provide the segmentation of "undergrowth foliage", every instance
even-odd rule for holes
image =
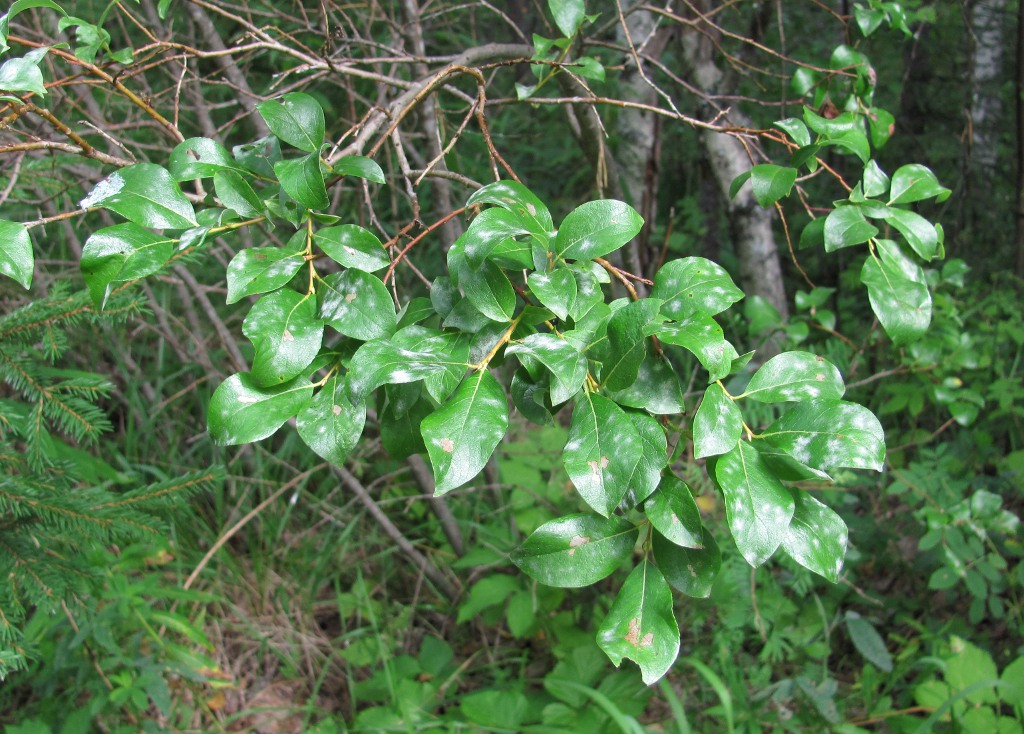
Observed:
[[[571,414],[561,462],[586,510],[541,525],[510,557],[519,568],[542,583],[562,587],[588,586],[631,564],[632,569],[597,631],[598,643],[615,665],[633,659],[650,685],[675,663],[681,645],[672,594],[707,596],[723,560],[720,543],[703,524],[693,491],[673,470],[683,456],[706,460],[709,476],[721,492],[733,541],[747,564],[759,567],[779,551],[828,580],[837,581],[846,552],[848,529],[839,515],[801,486],[826,482],[837,468],[882,470],[885,448],[883,427],[869,409],[843,400],[846,388],[839,370],[820,354],[790,350],[763,360],[730,344],[716,318],[745,296],[722,266],[698,256],[668,261],[648,278],[624,270],[616,254],[641,231],[645,221],[629,204],[610,199],[587,201],[558,219],[492,149],[497,179],[477,189],[457,212],[471,219],[464,235],[447,245],[446,272],[421,292],[400,290],[395,275],[411,250],[443,220],[401,247],[386,247],[372,231],[331,214],[331,194],[340,187],[386,185],[385,173],[371,157],[333,154],[320,102],[308,93],[290,92],[257,107],[270,135],[231,150],[210,137],[185,138],[161,164],[142,161],[121,166],[94,186],[80,206],[126,220],[91,232],[80,257],[89,303],[77,296],[83,319],[126,313],[125,286],[202,253],[214,237],[240,244],[239,232],[272,225],[287,233],[282,244],[241,245],[226,269],[227,303],[251,303],[241,332],[253,344],[251,365],[220,383],[208,406],[208,426],[213,440],[229,446],[264,440],[290,422],[310,449],[332,464],[343,466],[373,411],[390,454],[427,454],[438,496],[477,478],[508,431],[510,404],[534,424],[552,424],[561,409]],[[845,107],[828,118],[808,107],[767,134],[789,158],[785,165],[764,162],[734,182],[733,194],[749,181],[758,204],[769,208],[793,192],[799,175],[818,171],[818,151],[831,146],[852,156],[863,176],[829,212],[805,227],[800,243],[835,250],[858,245],[868,250],[860,281],[884,330],[897,345],[919,339],[931,320],[931,295],[922,265],[942,256],[942,231],[907,205],[949,196],[929,169],[913,163],[886,174],[873,157],[888,135],[884,116],[870,104],[873,72],[861,54],[842,46],[833,64],[855,72],[807,81],[808,102],[827,91]],[[215,480],[214,472],[116,495],[96,486],[80,492],[43,445],[56,430],[76,440],[94,439],[105,426],[94,402],[105,390],[102,379],[47,368],[32,350],[39,339],[50,354],[60,353],[60,308],[49,298],[9,318],[29,322],[32,308],[55,316],[18,335],[23,352],[0,351],[5,378],[19,398],[4,404],[8,436],[26,447],[24,459],[13,453],[3,496],[10,570],[17,582],[3,599],[7,640],[23,615],[22,594],[31,605],[66,596],[75,568],[60,551],[75,536],[106,540],[115,528],[127,533],[152,527],[153,502]],[[24,224],[0,222],[1,270],[27,288],[34,272],[31,242]],[[538,44],[536,61],[561,48],[560,64],[586,19],[581,2],[551,2],[563,39]],[[41,50],[22,57],[4,82],[11,94],[42,94]],[[686,417],[680,367],[695,358],[703,397],[695,413]],[[559,67],[536,63],[537,85],[518,89],[522,100],[535,95]]]
[[[152,535],[166,530],[158,514],[218,480],[219,470],[191,474],[168,481],[146,484],[124,491],[90,481],[90,466],[98,463],[77,447],[92,448],[111,425],[99,403],[113,387],[104,375],[57,367],[57,362],[72,343],[69,332],[126,320],[140,313],[139,300],[123,294],[111,298],[103,312],[96,308],[86,292],[72,292],[59,284],[47,295],[0,318],[0,380],[8,387],[0,401],[0,579],[0,677],[23,664],[25,651],[19,629],[31,608],[45,614],[61,611],[61,605],[90,590],[96,567],[82,555],[87,548]]]

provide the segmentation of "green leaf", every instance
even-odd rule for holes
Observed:
[[[636,381],[640,366],[646,355],[646,328],[658,315],[661,301],[647,298],[633,302],[617,310],[609,319],[607,327],[608,349],[607,354],[603,360],[601,375],[602,386],[612,390],[624,389]]]
[[[564,448],[563,463],[576,490],[590,507],[606,517],[610,515],[622,500],[629,488],[629,483],[643,452],[643,444],[630,418],[617,404],[601,396],[585,392],[577,401],[571,420],[567,443]]]
[[[312,96],[302,93],[290,93],[284,95],[280,101],[269,100],[258,105],[257,110],[272,132],[283,141],[295,147],[312,154],[318,154],[325,139],[325,122],[323,108]]]
[[[624,390],[611,392],[610,397],[620,405],[643,409],[655,415],[671,415],[685,412],[684,390],[682,384],[670,364],[664,359],[655,355],[648,355],[640,365],[636,381]]]
[[[34,61],[30,58],[22,57],[9,59],[0,66],[0,90],[17,93],[32,92],[41,96],[46,96],[46,91],[43,75],[38,65],[38,60]]]
[[[231,376],[218,386],[211,399],[208,410],[208,426],[211,437],[218,445],[235,445],[259,441],[273,434],[289,419],[296,415],[312,396],[313,386],[309,381],[301,377],[283,385],[269,388],[261,388],[255,384],[246,372]]]
[[[325,182],[321,171],[319,154],[313,153],[300,159],[279,161],[274,164],[274,171],[285,193],[305,208],[318,210],[327,208],[330,202],[327,194]]]
[[[875,254],[871,254],[865,262],[861,274],[861,282],[867,287],[871,306],[886,332],[896,345],[900,346],[915,340],[927,331],[931,319],[932,301],[923,270],[905,254],[896,243],[888,240],[878,240]]]
[[[886,647],[885,642],[874,626],[855,612],[847,611],[844,618],[846,627],[854,646],[862,656],[880,670],[887,673],[893,671],[893,663],[892,658]]]
[[[797,178],[797,169],[788,167],[783,167],[772,164],[762,164],[751,169],[751,183],[755,199],[761,207],[769,207],[784,197],[788,196]]]
[[[761,402],[771,403],[812,399],[840,399],[845,392],[845,385],[838,369],[824,358],[808,352],[792,351],[775,356],[762,365],[752,377],[741,397],[748,397]]]
[[[792,489],[795,505],[795,511],[782,547],[799,564],[836,584],[844,562],[847,548],[848,534],[847,526],[838,514],[806,492]]]
[[[173,255],[178,240],[155,234],[132,223],[125,223],[101,229],[91,235],[83,246],[80,267],[91,296],[96,304],[102,306],[111,292],[113,284],[145,277],[159,270]]]
[[[806,147],[811,145],[812,141],[809,130],[804,122],[798,118],[787,118],[787,119],[773,123],[773,126],[785,131],[797,146],[801,147]]]
[[[296,428],[300,437],[317,455],[335,465],[342,466],[362,435],[366,414],[365,404],[361,402],[354,404],[348,399],[344,382],[336,373],[298,414],[296,418]]]
[[[382,169],[379,164],[367,157],[353,155],[342,157],[332,164],[332,168],[336,173],[346,176],[361,178],[379,184],[385,184],[386,180]]]
[[[516,293],[507,276],[497,265],[490,261],[484,261],[479,268],[468,270],[459,280],[468,300],[483,314],[493,321],[504,323],[510,322],[516,306]]]
[[[939,204],[951,195],[951,190],[940,185],[935,175],[928,167],[918,164],[908,164],[899,168],[892,177],[889,205],[910,203],[934,197]]]
[[[693,548],[681,546],[672,542],[656,530],[653,534],[652,548],[654,556],[659,568],[670,585],[688,596],[702,598],[710,596],[713,584],[721,567],[721,553],[713,535],[704,528],[700,545]]]
[[[4,220],[0,220],[0,274],[10,277],[26,289],[30,288],[34,270],[34,258],[31,239],[25,226],[16,222]]]
[[[100,206],[113,211],[140,226],[155,229],[188,229],[198,225],[193,207],[166,169],[152,163],[138,163],[121,168],[99,182],[80,203],[81,208]]]
[[[318,230],[314,236],[314,242],[330,258],[344,267],[351,267],[371,273],[384,268],[390,264],[390,259],[380,240],[369,230],[354,224],[349,224]]]
[[[569,316],[569,311],[577,296],[577,285],[573,272],[565,268],[557,268],[548,273],[533,272],[528,277],[527,281],[531,291],[540,303],[550,310],[560,319],[565,320]]]
[[[701,257],[690,257],[669,262],[655,274],[655,283],[650,297],[663,300],[662,313],[678,321],[699,313],[710,316],[720,313],[742,298],[743,294],[723,268],[715,263]]]
[[[494,204],[514,214],[520,225],[530,232],[545,238],[553,231],[553,221],[548,209],[539,198],[523,185],[515,181],[504,180],[491,183],[481,188],[468,199],[467,206],[485,203]]]
[[[692,426],[695,458],[702,458],[726,453],[736,446],[742,433],[742,414],[732,398],[728,396],[719,383],[709,385],[694,417]]]
[[[601,82],[605,81],[606,75],[605,68],[598,59],[587,56],[577,58],[571,63],[574,72],[581,77]]]
[[[542,525],[527,538],[525,542],[513,551],[510,558],[515,565],[532,578],[548,586],[567,588],[577,588],[590,585],[608,576],[630,557],[637,540],[638,530],[633,524],[619,517],[605,518],[590,514],[577,514],[556,519]]]
[[[1006,705],[1019,707],[1024,706],[1024,656],[1020,656],[1004,668],[1001,677],[1002,685],[1000,690],[1002,700]]]
[[[350,269],[343,272],[329,275],[320,282],[323,296],[319,315],[333,328],[344,335],[364,341],[390,336],[397,329],[397,316],[392,298],[383,283],[373,275],[357,269]]]
[[[663,575],[652,562],[645,560],[630,573],[598,631],[598,644],[617,668],[625,657],[640,665],[642,681],[649,686],[666,674],[676,660],[680,645],[679,629],[674,615],[672,592]]]
[[[855,18],[859,28],[865,37],[869,36],[880,27],[886,16],[885,10],[881,8],[873,8],[857,5],[854,9]]]
[[[255,350],[250,375],[253,383],[262,386],[272,386],[285,382],[302,373],[313,361],[319,352],[322,342],[324,323],[317,316],[315,296],[304,294],[288,289],[280,289],[261,297],[249,312],[242,326],[243,334],[253,343]]]
[[[729,198],[734,199],[742,188],[752,176],[752,170],[748,170],[742,173],[732,180],[729,190]]]
[[[888,210],[884,219],[888,223],[903,235],[913,250],[926,262],[933,259],[936,255],[939,245],[939,234],[934,224],[923,217],[909,210],[893,208]]]
[[[890,184],[890,179],[878,165],[876,161],[872,159],[865,168],[863,183],[863,192],[866,197],[877,197],[882,196],[889,190]]]
[[[187,139],[177,145],[171,152],[169,162],[169,170],[174,179],[179,182],[215,176],[219,172],[227,170],[233,171],[244,170],[223,146],[218,142],[208,138],[196,137]]]
[[[745,441],[741,441],[738,445],[718,459],[714,468],[715,478],[724,495],[729,526],[738,549],[750,565],[756,567],[766,562],[786,538],[790,521],[794,513],[795,503],[790,492],[767,467],[756,450]]]
[[[598,200],[585,203],[568,214],[563,221],[552,244],[557,258],[580,260],[588,260],[605,255],[616,250],[633,239],[643,226],[644,220],[630,205],[614,200]]]
[[[801,463],[819,470],[841,467],[882,470],[885,452],[884,433],[879,421],[871,411],[857,404],[834,400],[819,399],[798,403],[777,420],[757,438],[785,452]]]
[[[878,149],[883,148],[895,131],[895,119],[893,115],[884,109],[876,107],[871,107],[867,116],[870,132],[872,144]]]
[[[671,543],[685,547],[699,549],[703,547],[704,534],[699,510],[688,485],[670,474],[663,478],[656,492],[647,499],[644,510],[649,522]]]
[[[520,368],[514,373],[510,386],[510,395],[517,410],[528,420],[539,425],[546,426],[555,424],[551,413],[549,398],[550,381],[546,374],[542,380],[535,381],[524,368]]]
[[[290,281],[304,263],[302,250],[292,248],[290,241],[288,247],[249,248],[237,253],[229,263],[226,271],[227,291],[227,304],[234,303],[246,296],[276,290]]]
[[[25,10],[35,8],[47,8],[55,10],[63,15],[67,14],[57,3],[52,0],[17,0],[9,5],[7,12],[0,16],[0,54],[10,49],[6,42],[9,30],[9,23],[16,15]]]
[[[213,180],[217,198],[227,207],[233,210],[242,217],[247,218],[257,217],[263,215],[263,205],[253,188],[240,174],[233,170],[221,170],[213,174]]]
[[[508,412],[506,396],[500,385],[487,369],[481,369],[466,378],[442,407],[422,422],[421,431],[433,469],[437,495],[441,495],[471,480],[483,469],[497,445],[505,435],[508,424]]]
[[[866,242],[879,234],[879,230],[866,219],[861,208],[855,205],[839,207],[830,212],[825,220],[824,229],[824,244],[827,252],[832,252],[838,249]]]
[[[548,0],[548,5],[557,27],[564,37],[571,38],[575,36],[585,17],[584,0]]]
[[[710,382],[719,380],[731,373],[733,361],[739,356],[732,344],[725,340],[723,330],[711,316],[701,313],[697,313],[683,319],[678,324],[666,324],[657,326],[653,331],[663,343],[679,346],[691,352],[708,372]]]
[[[989,652],[965,640],[954,636],[950,642],[950,648],[953,655],[946,659],[945,680],[957,692],[964,691],[966,700],[974,704],[996,704],[998,700],[995,691],[994,684],[998,682],[998,673],[994,660]],[[967,694],[967,689],[973,689]]]
[[[554,378],[550,393],[552,405],[557,406],[573,397],[581,388],[587,374],[587,359],[570,342],[550,334],[538,333],[530,335],[506,348],[506,354],[515,355],[526,355],[539,361],[551,372]]]
[[[804,120],[812,130],[822,136],[821,144],[830,145],[841,147],[858,156],[865,166],[870,158],[870,145],[865,130],[863,118],[857,114],[848,112],[831,119],[820,116],[808,107],[804,107]]]

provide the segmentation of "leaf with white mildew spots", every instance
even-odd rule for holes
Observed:
[[[296,416],[296,426],[299,436],[316,454],[335,465],[341,466],[357,444],[362,434],[366,416],[366,405],[361,402],[354,404],[349,400],[343,380],[336,372],[315,396]]]
[[[82,251],[80,266],[84,279],[95,304],[103,306],[116,284],[141,278],[158,271],[173,255],[177,239],[157,234],[129,222],[97,230],[86,241]]]
[[[452,359],[442,348],[448,345],[444,340],[429,341],[422,340],[412,349],[392,341],[374,340],[361,345],[350,361],[349,386],[351,393],[355,399],[361,400],[370,392],[385,384],[401,384],[418,381],[441,372],[451,365],[464,373],[468,366],[464,360]]]
[[[254,383],[263,386],[277,385],[296,377],[311,364],[319,352],[322,342],[324,327],[323,321],[317,317],[315,297],[288,289],[281,289],[272,293],[262,296],[252,308],[243,323],[242,332],[253,343],[255,350],[250,375]]]
[[[777,355],[763,364],[752,377],[742,396],[768,403],[814,399],[840,400],[845,391],[845,385],[838,369],[824,358],[808,352],[793,351]]]
[[[298,271],[304,262],[302,250],[290,247],[247,248],[237,253],[229,263],[226,274],[227,288],[227,304],[234,303],[246,296],[275,290],[285,285]]]
[[[699,509],[688,485],[671,474],[663,478],[657,490],[645,503],[645,513],[653,526],[663,535],[674,544],[691,548],[702,548],[704,535]]]
[[[734,401],[719,384],[715,383],[707,388],[693,421],[694,457],[701,458],[722,454],[732,449],[740,439],[743,424],[742,415]]]
[[[97,206],[108,209],[143,227],[154,229],[186,229],[198,226],[194,208],[167,170],[157,165],[149,163],[139,163],[123,167],[99,182],[80,203],[82,209]]]
[[[896,345],[904,345],[917,339],[926,331],[930,323],[932,312],[932,298],[923,269],[892,240],[878,240],[874,251],[866,260],[861,272],[861,281],[867,288],[871,306],[886,332]]]
[[[645,413],[627,410],[626,414],[636,430],[643,448],[638,462],[629,480],[627,493],[620,504],[620,509],[628,509],[647,499],[658,487],[662,479],[662,472],[668,463],[668,447],[664,428],[651,416]]]
[[[743,293],[735,284],[730,276],[720,265],[700,257],[689,257],[669,262],[661,268],[655,276],[651,297],[664,301],[661,312],[677,321],[698,313],[711,316],[721,312],[743,297]]]
[[[885,452],[884,432],[878,420],[872,412],[857,404],[835,400],[814,400],[799,403],[788,411],[760,435],[759,439],[791,456],[799,462],[815,469],[826,471],[831,468],[840,467],[882,470]]]
[[[476,191],[467,202],[467,206],[485,203],[497,205],[513,214],[526,229],[532,233],[546,237],[553,229],[553,221],[548,209],[539,198],[523,185],[515,181],[505,180],[491,183]]]
[[[346,336],[365,341],[389,336],[397,328],[397,316],[393,300],[381,280],[370,274],[357,269],[350,269],[343,272],[331,274],[322,280],[319,290],[323,295],[319,314],[330,326]]]
[[[296,415],[311,398],[314,387],[309,381],[301,377],[279,386],[267,388],[256,386],[247,372],[230,376],[215,390],[208,408],[208,429],[213,440],[220,445],[233,445],[249,443],[261,440],[273,434],[289,419]]]
[[[603,359],[601,374],[602,385],[611,390],[625,389],[636,381],[640,366],[646,356],[646,329],[657,318],[661,302],[654,299],[642,299],[631,303],[615,311],[608,321],[607,328],[608,349]]]
[[[535,272],[529,275],[527,280],[533,294],[542,305],[549,309],[560,319],[566,319],[577,295],[577,285],[573,272],[566,268],[558,268],[546,273]]]
[[[680,346],[692,353],[709,373],[709,382],[717,381],[727,376],[732,370],[733,362],[739,356],[733,345],[725,339],[723,330],[711,316],[703,313],[697,313],[687,316],[678,323],[660,324],[652,324],[648,331],[658,337],[663,343]]]
[[[314,236],[314,242],[327,256],[344,267],[356,268],[371,273],[384,268],[390,264],[390,259],[380,240],[369,230],[354,224],[348,224],[318,230]]]
[[[598,643],[617,668],[625,657],[639,664],[644,684],[651,685],[667,673],[676,659],[680,645],[679,629],[674,615],[672,592],[663,575],[652,562],[646,560],[633,570],[620,590],[598,632]]]
[[[684,594],[692,597],[703,598],[710,596],[713,584],[721,567],[721,554],[715,538],[707,529],[703,529],[701,546],[695,548],[685,547],[672,542],[656,530],[653,534],[652,549],[657,564],[670,585]]]
[[[508,425],[508,411],[505,393],[493,375],[485,368],[466,378],[443,406],[421,423],[421,431],[434,474],[437,495],[441,495],[468,482],[481,472],[497,445],[505,435]]]
[[[846,524],[836,513],[806,492],[792,489],[795,505],[795,511],[782,547],[790,556],[804,567],[835,583],[842,568],[847,549],[848,531]]]
[[[567,588],[577,588],[592,584],[608,576],[630,557],[638,537],[638,527],[619,517],[605,518],[590,514],[578,514],[563,517],[543,524],[512,552],[510,559],[527,575],[546,585]]]
[[[766,562],[784,540],[795,508],[794,501],[789,491],[768,468],[756,450],[747,442],[741,441],[736,447],[716,460],[714,467],[714,477],[725,498],[727,519],[736,545],[749,564],[756,567]]]
[[[612,513],[626,495],[630,480],[643,453],[643,443],[628,415],[614,401],[585,391],[578,399],[572,416],[568,438],[563,453],[563,463],[576,490],[589,506],[606,517]]]
[[[587,361],[583,354],[567,341],[550,334],[539,333],[528,336],[521,341],[511,345],[505,350],[508,355],[518,354],[527,355],[538,360],[552,373],[553,378],[550,391],[551,402],[554,407],[568,400],[580,390],[587,375]]]
[[[643,409],[655,415],[669,415],[685,412],[684,388],[670,363],[665,359],[656,355],[648,355],[640,365],[636,381],[624,390],[611,392],[610,397],[620,405]]]
[[[614,200],[599,200],[585,203],[567,215],[559,228],[552,247],[559,259],[588,260],[611,253],[630,241],[642,228],[644,220],[630,205]]]

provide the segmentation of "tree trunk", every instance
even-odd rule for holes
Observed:
[[[788,301],[784,286],[781,261],[772,225],[773,211],[758,206],[748,183],[728,205],[731,236],[740,265],[740,285],[747,295],[760,295],[775,307],[784,321],[788,316]],[[750,169],[753,164],[746,149],[738,139],[731,135],[703,130],[699,132],[699,140],[707,156],[719,189],[726,200],[732,180]],[[714,61],[714,46],[705,35],[698,32],[685,33],[682,39],[684,54],[690,68],[690,78],[707,96],[728,93],[725,76]],[[748,122],[742,115],[732,112],[728,114],[728,121],[738,126],[746,126]],[[715,111],[708,106],[706,113]]]

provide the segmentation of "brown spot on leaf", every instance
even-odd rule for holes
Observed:
[[[283,331],[282,340],[287,342],[290,341],[294,341],[294,337],[287,329]]]
[[[570,541],[570,547],[568,551],[568,555],[573,556],[575,552],[576,548],[590,543],[590,537],[588,536],[575,535]]]
[[[344,299],[346,303],[350,303],[354,301],[357,297],[357,294],[354,292],[347,294]]]
[[[627,635],[625,637],[626,641],[635,647],[639,647],[640,637],[640,628],[641,620],[638,618],[632,618],[629,623]]]
[[[442,450],[447,453],[453,453],[454,449],[454,444],[451,439],[446,437],[441,440],[440,445]]]
[[[332,411],[333,415],[337,416],[341,415],[342,411],[342,407],[341,406],[336,404],[332,407]]]

